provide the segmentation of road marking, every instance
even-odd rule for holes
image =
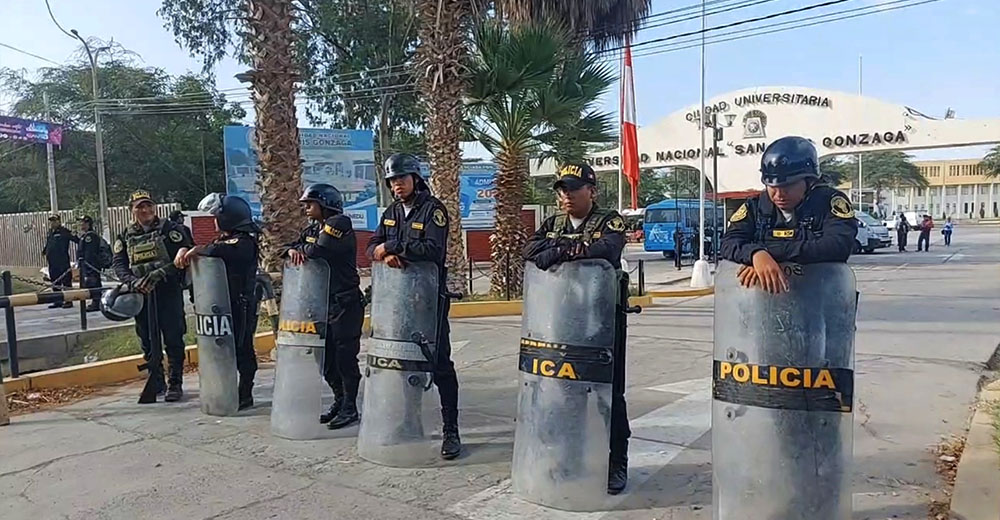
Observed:
[[[629,489],[636,489],[665,466],[711,428],[711,403],[710,378],[702,378],[646,388],[653,391],[682,394],[682,398],[631,421],[632,436],[629,452],[630,462]],[[521,520],[527,518],[543,518],[551,520],[596,520],[605,515],[618,504],[630,497],[628,493],[615,497],[609,495],[605,511],[579,513],[556,510],[521,500],[513,495],[510,478],[501,482],[451,506],[447,511],[470,520]]]

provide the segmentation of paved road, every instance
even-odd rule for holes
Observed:
[[[352,430],[321,441],[291,442],[269,435],[270,369],[260,373],[256,409],[234,418],[211,418],[199,413],[194,377],[188,381],[189,400],[177,405],[134,406],[136,385],[56,411],[16,417],[10,427],[0,429],[0,511],[10,518],[403,519],[500,520],[530,518],[598,520],[703,519],[711,518],[711,473],[709,395],[712,338],[712,297],[669,300],[646,310],[630,324],[629,397],[633,431],[629,493],[609,503],[607,512],[572,514],[546,510],[514,499],[508,489],[517,378],[516,359],[519,318],[480,318],[453,321],[453,339],[462,390],[462,426],[468,454],[456,461],[418,470],[384,468],[358,459]],[[853,258],[861,293],[857,340],[854,492],[855,519],[926,518],[927,505],[941,487],[929,449],[943,436],[964,430],[983,365],[1000,339],[1000,228],[968,228],[950,249],[934,246],[930,253],[881,253]],[[434,409],[427,407],[425,424],[439,425]]]

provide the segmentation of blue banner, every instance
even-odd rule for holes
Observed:
[[[460,180],[460,209],[463,229],[493,229],[494,225],[495,211],[496,167],[494,163],[463,163]]]

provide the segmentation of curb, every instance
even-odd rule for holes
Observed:
[[[979,395],[967,438],[966,445],[959,462],[951,503],[950,517],[966,520],[997,520],[1000,516],[1000,458],[994,438],[995,430],[990,412],[1000,398],[1000,381],[987,385]]]
[[[657,298],[676,298],[702,296],[714,294],[714,286],[711,287],[687,289],[672,291],[649,291],[648,295]]]

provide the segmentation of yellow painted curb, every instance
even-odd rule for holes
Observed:
[[[522,300],[511,300],[509,301],[465,302],[452,303],[448,317],[455,318],[483,317],[492,316],[505,316],[520,315],[522,308]]]
[[[714,294],[714,287],[707,287],[709,288],[686,289],[671,291],[650,291],[648,295],[654,298],[674,298],[689,297],[702,296]]]

